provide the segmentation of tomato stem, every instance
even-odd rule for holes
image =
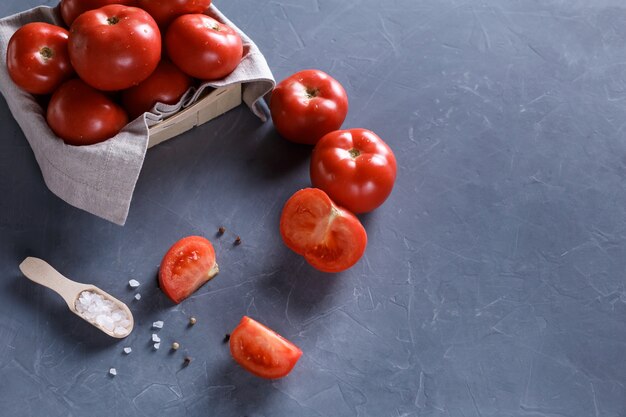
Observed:
[[[350,155],[353,159],[357,158],[361,154],[360,150],[356,149],[357,148],[353,148],[348,151]]]
[[[319,89],[307,87],[305,91],[305,94],[307,99],[311,99],[317,97],[319,94]]]
[[[46,46],[42,48],[41,47],[40,54],[46,61],[54,56],[54,51],[50,48]]]
[[[107,23],[110,25],[114,25],[118,23],[119,23],[119,18],[116,16],[114,16],[107,19]]]

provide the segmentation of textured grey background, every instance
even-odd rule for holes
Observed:
[[[350,271],[334,276],[316,272],[284,247],[277,232],[281,205],[295,190],[308,185],[308,148],[287,143],[243,107],[148,152],[127,225],[123,229],[67,206],[45,189],[30,149],[4,103],[0,102],[0,412],[4,416],[284,416],[609,417],[626,416],[626,186],[626,8],[621,0],[568,1],[334,0],[216,1],[217,5],[258,43],[279,80],[301,68],[315,67],[328,71],[343,83],[352,101],[345,127],[367,127],[379,133],[397,152],[400,176],[387,204],[363,219],[371,239],[364,259]],[[25,255],[42,256],[70,277],[93,283],[129,302],[138,325],[127,341],[112,341],[69,313],[58,296],[23,279],[16,266]],[[245,313],[276,329],[304,349],[304,356],[289,378],[273,382],[257,379],[234,365],[222,340]],[[222,273],[180,306],[174,307],[155,289],[154,278],[160,258],[174,240],[191,233],[207,235],[214,241]],[[150,322],[164,319],[163,345],[178,339],[184,352],[150,351]],[[36,0],[1,2],[0,15],[7,15],[38,4]],[[130,277],[141,281],[142,301],[134,302],[126,283]],[[185,351],[195,359],[187,369],[180,368]],[[184,326],[191,313],[200,320],[192,330]],[[223,238],[213,236],[221,224],[229,230]],[[244,245],[232,247],[234,236],[241,235]],[[135,349],[129,357],[120,352],[127,344]],[[112,365],[119,371],[114,379],[106,374]]]

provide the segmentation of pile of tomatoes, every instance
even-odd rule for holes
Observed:
[[[390,195],[395,181],[397,168],[395,156],[387,144],[373,132],[365,129],[339,130],[348,112],[348,97],[342,85],[328,74],[318,70],[305,70],[292,75],[278,84],[271,97],[270,108],[274,124],[278,132],[287,139],[297,143],[315,145],[311,156],[310,176],[313,187],[298,191],[288,200],[283,209],[280,222],[280,231],[286,246],[304,257],[307,262],[317,269],[326,272],[340,272],[353,266],[364,254],[367,243],[366,231],[355,214],[370,212],[380,206]]]
[[[205,14],[212,0],[61,0],[60,11],[67,28],[42,22],[29,23],[17,30],[10,40],[7,51],[7,67],[12,80],[25,91],[35,95],[50,95],[45,118],[53,132],[70,145],[91,145],[115,136],[130,121],[148,111],[157,103],[175,104],[193,84],[195,79],[206,81],[224,78],[238,66],[244,53],[241,37],[231,28]]]

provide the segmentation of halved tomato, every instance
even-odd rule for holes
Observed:
[[[210,241],[201,236],[190,236],[180,240],[173,245],[164,256],[159,269],[159,284],[162,291],[174,302],[178,304],[216,275],[219,271],[216,261],[214,248]]]
[[[230,351],[235,361],[245,369],[255,375],[263,378],[272,379],[280,378],[289,374],[303,353],[298,347],[267,327],[245,315],[230,336]]]
[[[307,262],[317,269],[326,272],[339,272],[347,269],[354,265],[363,255],[367,244],[367,235],[364,228],[356,216],[348,211],[334,204],[324,191],[314,188],[307,188],[297,192],[288,200],[283,209],[280,221],[280,230],[283,240],[287,246],[295,252],[303,256]]]

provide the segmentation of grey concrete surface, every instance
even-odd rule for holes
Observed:
[[[126,227],[118,227],[66,205],[46,189],[30,149],[2,99],[0,105],[0,416],[98,416],[351,417],[626,417],[626,129],[626,5],[618,0],[483,0],[278,0],[269,2],[216,0],[216,5],[258,42],[278,80],[302,68],[320,68],[335,76],[348,90],[351,108],[344,127],[367,127],[377,132],[396,152],[400,166],[397,184],[385,206],[362,218],[370,237],[366,255],[353,269],[335,276],[316,272],[283,245],[277,231],[281,204],[297,189],[308,186],[309,148],[288,143],[242,107],[148,152]],[[136,329],[126,341],[111,340],[68,312],[59,296],[22,278],[16,265],[28,254],[44,258],[70,277],[95,284],[128,302],[135,315]],[[246,313],[297,343],[305,353],[290,377],[272,383],[250,375],[232,363],[224,337]],[[214,242],[222,273],[180,306],[173,306],[155,287],[155,274],[162,255],[175,240],[189,234],[204,234]],[[176,339],[182,346],[178,353],[150,349],[150,324],[158,318],[166,322],[160,333],[164,347]],[[3,0],[0,15],[8,15],[38,4],[35,0]],[[128,279],[140,280],[142,299],[134,302]],[[185,327],[190,314],[199,318],[195,328]],[[195,358],[189,367],[181,367],[184,354]],[[215,237],[219,225],[228,228],[224,237]],[[114,379],[106,374],[111,366],[119,372]],[[126,345],[134,349],[128,357],[121,352]],[[244,244],[232,246],[236,234]]]

